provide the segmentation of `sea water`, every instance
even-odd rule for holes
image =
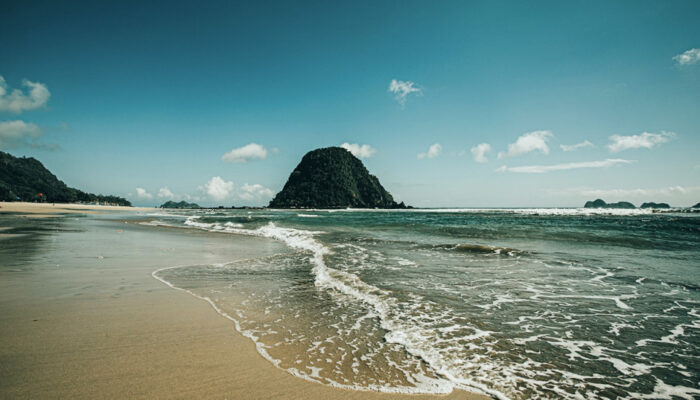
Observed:
[[[486,394],[494,398],[527,399],[563,398],[582,399],[700,398],[700,215],[676,212],[656,213],[647,210],[536,209],[480,210],[196,210],[155,213],[145,224],[208,231],[236,240],[242,235],[275,239],[287,245],[291,252],[229,263],[176,266],[154,272],[155,278],[210,302],[221,314],[231,319],[239,331],[254,341],[260,353],[278,367],[300,377],[324,384],[357,389],[415,393],[445,393],[457,388]]]

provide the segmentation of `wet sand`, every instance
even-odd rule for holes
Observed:
[[[231,261],[256,247],[258,252],[280,252],[284,246],[271,241],[263,247],[251,245],[246,238],[234,241],[222,235],[150,227],[81,215],[44,219],[11,217],[0,212],[0,226],[11,227],[2,231],[15,237],[0,238],[0,338],[0,398],[152,398],[281,399],[473,399],[485,397],[457,391],[445,396],[400,395],[342,390],[305,381],[276,368],[258,354],[252,342],[238,333],[230,321],[222,317],[208,304],[186,293],[169,288],[150,275],[156,269],[172,265]]]

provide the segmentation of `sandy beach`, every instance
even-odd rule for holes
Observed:
[[[474,399],[485,397],[457,391],[446,396],[402,395],[344,390],[305,381],[275,367],[257,353],[253,343],[236,331],[232,322],[222,317],[207,303],[181,291],[174,290],[150,276],[154,270],[173,265],[202,262],[226,262],[241,256],[252,238],[233,242],[225,237],[204,233],[141,226],[134,222],[145,209],[114,207],[17,203],[0,203],[0,225],[7,236],[0,238],[0,370],[0,398],[183,398],[242,399],[427,399],[431,398]],[[123,220],[84,214],[101,211],[128,213]],[[270,241],[267,252],[283,251],[283,244]],[[55,218],[30,219],[21,216],[52,215],[62,214]]]
[[[56,216],[62,214],[93,214],[101,212],[113,212],[117,211],[122,212],[145,211],[153,210],[152,208],[134,207],[101,205],[83,204],[51,203],[12,202],[0,202],[0,213],[17,213],[29,217],[35,218]]]

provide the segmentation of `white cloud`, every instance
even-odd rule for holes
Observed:
[[[55,150],[61,147],[57,144],[51,143],[42,143],[35,141],[43,135],[43,131],[40,127],[33,123],[29,123],[19,120],[13,121],[0,121],[0,149],[6,149],[23,146],[44,150]]]
[[[475,161],[479,163],[484,163],[488,161],[488,160],[485,154],[491,151],[491,146],[487,143],[482,143],[471,148],[471,152]]]
[[[28,140],[39,138],[43,132],[35,123],[29,123],[19,120],[15,120],[13,121],[4,121],[0,122],[0,148],[9,148],[18,146],[27,143]]]
[[[230,196],[233,190],[234,186],[233,182],[229,181],[224,181],[221,177],[217,176],[212,178],[204,185],[200,189],[204,191],[211,197],[216,200],[222,200]]]
[[[424,153],[419,153],[417,156],[418,159],[431,158],[437,157],[441,152],[442,151],[442,147],[439,143],[435,143],[429,147],[428,151]]]
[[[241,186],[241,192],[239,195],[240,198],[245,200],[266,199],[272,198],[275,193],[271,190],[259,184],[253,184],[251,185],[247,183]]]
[[[160,188],[157,195],[160,198],[167,198],[171,199],[175,197],[174,193],[168,188],[166,187],[162,187],[164,188]]]
[[[691,65],[700,62],[700,48],[693,48],[684,52],[673,57],[673,58],[680,66]]]
[[[23,93],[20,89],[15,89],[8,91],[9,89],[4,77],[0,76],[0,111],[8,111],[18,113],[27,110],[32,110],[43,106],[50,99],[50,92],[44,84],[27,80],[23,80],[22,85],[29,89],[27,94]]]
[[[560,146],[563,151],[568,152],[574,151],[583,148],[590,147],[594,147],[594,144],[587,140],[583,141],[583,142],[572,145],[562,145]]]
[[[377,150],[367,144],[360,145],[356,143],[350,144],[352,143],[344,142],[340,147],[344,148],[349,151],[354,155],[359,158],[368,158],[372,156]]]
[[[407,98],[410,94],[415,93],[418,95],[422,94],[422,89],[418,87],[415,87],[415,83],[410,81],[404,81],[392,79],[389,86],[388,91],[395,94],[394,98],[402,107],[405,105]]]
[[[540,130],[527,133],[524,134],[517,139],[515,143],[509,144],[507,153],[499,152],[498,157],[499,159],[521,155],[534,151],[539,151],[544,154],[549,154],[549,149],[547,142],[553,135],[551,131],[545,130]]]
[[[229,152],[225,154],[221,157],[222,161],[226,162],[237,163],[244,163],[250,160],[257,159],[263,160],[267,157],[268,151],[262,146],[256,143],[251,143],[242,147],[234,149]]]
[[[615,159],[605,159],[607,160],[586,162],[568,163],[542,166],[542,165],[511,167],[504,165],[495,170],[495,172],[531,173],[545,173],[555,171],[588,168],[605,168],[621,164],[626,164],[633,163],[633,160]]]
[[[618,152],[630,149],[643,148],[650,149],[659,144],[667,142],[676,135],[672,132],[666,132],[662,131],[660,134],[644,132],[638,135],[623,136],[619,135],[614,135],[610,137],[611,142],[607,147],[612,152]]]
[[[153,195],[145,190],[145,189],[138,187],[136,189],[136,195],[138,198],[145,199],[152,199],[153,197]]]

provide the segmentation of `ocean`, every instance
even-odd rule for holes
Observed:
[[[258,246],[268,246],[272,240],[284,243],[289,251],[258,258],[219,264],[178,265],[153,272],[154,278],[205,300],[256,344],[258,352],[278,367],[307,380],[345,388],[412,393],[445,393],[458,388],[502,399],[587,399],[700,398],[700,214],[643,210],[540,209],[331,210],[262,210],[175,210],[151,214],[144,225],[214,232],[236,241],[241,235],[259,237]]]

